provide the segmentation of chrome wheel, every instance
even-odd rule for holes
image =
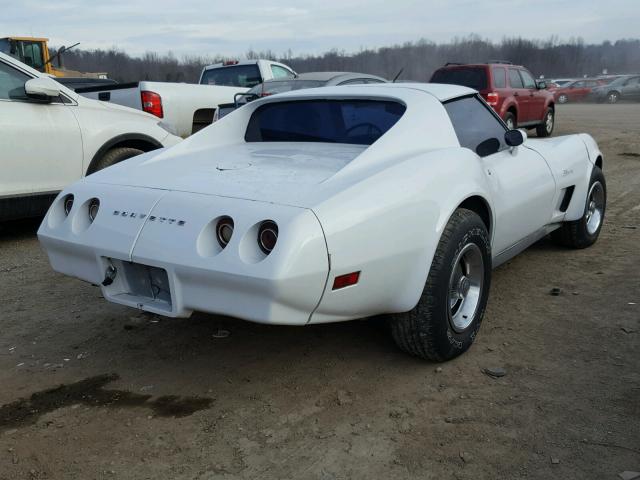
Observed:
[[[551,133],[553,131],[554,121],[554,116],[552,112],[553,111],[549,111],[546,116],[545,121],[545,128],[547,132],[547,133]]]
[[[560,95],[558,99],[558,102],[562,104],[566,103],[568,101],[568,97],[567,96],[563,94],[564,95]]]
[[[612,92],[610,93],[609,93],[607,98],[608,102],[612,104],[617,103],[619,97],[617,93],[613,92]]]
[[[485,266],[480,248],[471,242],[462,249],[453,263],[454,267],[450,277],[448,313],[450,323],[452,328],[459,333],[468,328],[472,323],[475,317],[482,293]]]
[[[592,185],[589,191],[585,216],[586,224],[586,228],[589,235],[594,235],[600,227],[604,216],[605,196],[603,185],[599,181],[595,181]]]

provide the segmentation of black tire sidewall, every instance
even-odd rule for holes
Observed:
[[[443,262],[439,265],[433,265],[423,295],[433,301],[431,312],[438,321],[432,322],[431,330],[435,338],[434,346],[438,351],[438,355],[446,359],[452,358],[466,351],[474,341],[480,327],[487,303],[491,280],[491,250],[488,232],[481,219],[476,214],[468,215],[464,221],[457,225],[455,231],[443,249]],[[473,243],[479,247],[484,261],[484,276],[481,297],[472,322],[463,332],[457,332],[453,327],[449,319],[449,284],[451,273],[458,255],[469,243]]]

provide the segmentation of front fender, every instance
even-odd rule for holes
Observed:
[[[487,182],[476,155],[468,149],[452,148],[424,153],[390,166],[353,185],[314,208],[325,234],[330,260],[330,273],[323,297],[311,320],[312,323],[330,322],[380,314],[408,311],[415,307],[423,291],[434,254],[444,229],[451,215],[460,204],[471,195],[479,195],[491,204]],[[335,276],[361,271],[359,284],[340,290],[331,290]]]

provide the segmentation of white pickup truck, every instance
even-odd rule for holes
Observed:
[[[218,105],[232,103],[236,94],[245,92],[266,80],[277,78],[293,78],[297,75],[291,68],[281,63],[261,59],[259,60],[229,61],[208,66],[203,69],[198,85],[192,84],[145,81],[115,85],[109,85],[97,87],[77,88],[76,92],[86,97],[110,102],[146,111],[156,116],[174,128],[176,134],[184,138],[211,124],[216,119]]]

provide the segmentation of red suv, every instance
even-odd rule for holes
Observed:
[[[430,82],[435,83],[453,84],[466,86],[478,91],[486,101],[498,114],[503,120],[509,129],[520,128],[536,129],[538,137],[546,137],[552,135],[555,117],[554,97],[552,93],[546,90],[546,85],[544,81],[536,81],[533,76],[526,68],[506,62],[490,62],[485,64],[457,64],[449,63],[435,71]]]

